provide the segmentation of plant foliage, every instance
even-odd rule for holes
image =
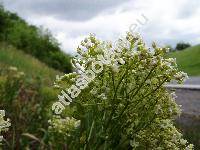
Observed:
[[[73,63],[77,72],[65,75],[56,81],[56,87],[66,92],[72,86],[76,84],[77,79],[83,78],[84,71],[88,70],[92,70],[92,63],[98,62],[100,58],[111,61],[109,64],[103,63],[103,71],[97,74],[94,80],[91,80],[86,87],[82,89],[79,95],[69,104],[61,115],[53,117],[50,121],[50,125],[49,130],[52,134],[51,138],[59,140],[59,142],[64,143],[67,148],[71,150],[82,149],[89,149],[93,150],[100,149],[112,150],[123,149],[145,149],[158,150],[171,149],[175,150],[192,149],[193,146],[183,139],[181,133],[174,127],[173,122],[176,117],[180,114],[180,107],[174,102],[173,94],[166,89],[164,85],[174,79],[179,83],[183,82],[186,74],[178,70],[174,59],[170,58],[163,58],[168,49],[157,47],[155,43],[152,44],[152,49],[147,48],[141,38],[129,31],[125,38],[121,38],[114,44],[99,40],[95,36],[91,35],[83,41],[78,49],[79,56],[75,57]],[[108,59],[108,51],[112,52]]]

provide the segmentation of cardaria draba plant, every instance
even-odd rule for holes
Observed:
[[[4,110],[0,110],[0,133],[2,132],[3,131],[7,131],[9,127],[10,126],[11,126],[10,120],[8,119],[6,120],[4,119],[5,115],[5,111]],[[0,134],[0,145],[1,143],[3,138],[4,137]]]
[[[179,150],[184,149],[192,149],[193,146],[188,144],[186,140],[182,139],[182,136],[173,125],[173,121],[176,116],[180,114],[180,108],[175,102],[172,94],[164,86],[165,83],[175,80],[182,83],[187,74],[178,71],[177,66],[174,59],[170,58],[164,58],[167,48],[158,48],[154,42],[152,45],[152,49],[148,49],[140,37],[128,31],[125,38],[120,38],[114,46],[109,42],[101,41],[95,38],[95,36],[91,35],[83,41],[78,49],[79,56],[75,57],[73,63],[76,73],[66,74],[56,81],[56,87],[66,92],[72,85],[76,85],[76,80],[82,78],[82,85],[87,82],[83,75],[86,70],[92,70],[92,64],[98,61],[104,62],[102,71],[96,74],[94,79],[87,83],[89,84],[82,89],[79,94],[72,102],[68,103],[60,117],[55,117],[51,120],[49,129],[53,136],[61,137],[69,150],[82,149],[89,149],[93,150],[100,149],[110,150],[125,149],[147,149],[156,150],[175,149]],[[96,68],[103,66],[95,65]]]

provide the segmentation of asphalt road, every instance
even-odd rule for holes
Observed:
[[[177,104],[181,105],[182,113],[180,118],[178,118],[178,121],[182,124],[186,126],[193,126],[197,125],[200,126],[200,77],[190,77],[182,86],[174,83],[168,85],[169,89],[175,89],[175,92],[177,96],[176,100]]]
[[[179,105],[182,105],[182,109],[183,113],[194,115],[200,116],[200,77],[189,77],[189,79],[183,84],[185,85],[178,85],[174,83],[167,85],[169,88],[170,89],[175,89],[175,92],[177,96],[176,101]]]
[[[176,101],[179,105],[182,105],[182,109],[183,113],[185,113],[189,115],[191,115],[200,116],[200,90],[196,90],[180,89],[176,89],[175,93],[176,93],[177,96]]]

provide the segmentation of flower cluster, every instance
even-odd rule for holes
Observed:
[[[166,149],[179,150],[191,150],[193,149],[193,145],[188,143],[186,140],[182,139],[182,134],[178,132],[176,128],[173,125],[172,121],[168,119],[162,120],[156,119],[155,122],[150,125],[148,129],[144,130],[141,130],[137,135],[131,142],[132,147],[137,148],[141,148],[139,149],[145,148],[145,143],[148,143],[148,148],[152,150],[162,150]]]
[[[123,64],[125,64],[125,61],[121,58],[119,54],[115,53],[112,51],[111,46],[110,44],[107,44],[106,49],[103,47],[105,43],[100,43],[96,42],[95,38],[91,35],[89,39],[90,40],[86,39],[80,44],[86,48],[90,48],[94,47],[94,52],[97,52],[97,57],[95,58],[89,58],[84,61],[80,61],[80,59],[73,59],[72,63],[75,68],[80,70],[77,71],[79,72],[77,80],[71,79],[71,81],[75,81],[74,86],[73,84],[70,88],[61,91],[61,95],[58,96],[59,101],[54,103],[52,106],[52,110],[57,114],[61,114],[65,107],[63,106],[68,106],[73,100],[75,98],[80,94],[81,90],[82,90],[87,87],[90,82],[95,79],[96,75],[102,72],[103,70],[103,65],[107,65],[107,66],[111,67],[114,72],[118,72],[118,63]],[[58,82],[59,81],[68,76],[72,76],[77,74],[72,74],[61,76],[63,77],[58,78]],[[85,55],[83,51],[79,48],[78,49],[79,54],[84,56]],[[91,68],[87,68],[87,64],[91,64]],[[106,50],[102,52],[100,50],[104,48]],[[60,88],[58,87],[60,86],[56,85],[54,86]],[[68,92],[66,94],[65,90],[66,91]]]
[[[5,115],[5,111],[4,110],[0,110],[0,132],[5,131],[7,131],[9,126],[11,126],[10,120],[8,119],[6,120],[4,119]],[[2,141],[3,137],[4,136],[0,136],[0,143]]]
[[[54,130],[61,130],[61,135],[66,136],[70,133],[70,137],[66,138],[66,143],[70,149],[127,149],[130,147],[141,149],[148,149],[149,147],[153,149],[192,149],[192,146],[183,140],[181,135],[172,124],[173,120],[180,114],[180,107],[175,103],[173,94],[163,86],[172,80],[175,80],[180,83],[183,82],[186,75],[178,69],[174,59],[164,58],[168,49],[158,47],[154,42],[151,49],[146,47],[142,39],[137,35],[132,34],[132,32],[128,32],[124,38],[120,38],[113,46],[112,43],[98,40],[95,36],[91,35],[83,41],[78,49],[78,56],[74,58],[73,62],[74,68],[77,72],[62,76],[54,84],[62,91],[74,86],[86,70],[92,70],[93,64],[102,61],[102,66],[97,64],[95,69],[104,68],[96,74],[94,79],[88,82],[87,86],[80,91],[77,97],[66,106],[59,121],[54,123]],[[61,125],[62,119],[66,120],[66,117],[73,118],[80,121],[80,127],[74,128],[69,132],[70,127],[65,131]],[[59,101],[63,103],[67,102]]]
[[[54,130],[59,133],[63,133],[67,135],[65,136],[70,136],[70,132],[75,129],[79,127],[80,125],[80,120],[76,120],[76,119],[71,117],[61,118],[57,116],[56,116],[51,120],[49,120],[49,125],[50,123],[49,130]]]

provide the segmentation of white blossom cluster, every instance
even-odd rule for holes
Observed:
[[[0,132],[5,131],[9,130],[8,129],[11,125],[10,120],[8,119],[6,120],[4,119],[5,115],[5,111],[4,110],[0,110]],[[4,136],[0,136],[0,143],[2,141],[3,137]]]
[[[193,149],[194,146],[185,141],[173,124],[173,120],[180,114],[181,110],[174,100],[175,96],[166,89],[164,85],[172,80],[176,80],[179,83],[183,82],[188,75],[178,70],[175,59],[164,57],[168,49],[158,47],[154,42],[151,49],[147,48],[141,38],[137,35],[128,32],[125,38],[120,38],[116,44],[112,46],[112,43],[98,40],[94,35],[90,35],[89,37],[82,41],[81,46],[77,49],[79,55],[73,59],[72,63],[77,71],[73,73],[62,76],[55,82],[55,86],[61,90],[62,95],[58,95],[59,101],[55,103],[52,108],[58,114],[64,110],[61,116],[52,122],[52,130],[60,132],[59,136],[67,136],[66,141],[70,149],[127,149],[131,146],[134,149],[151,149],[155,150],[176,149],[178,150]]]
[[[188,144],[187,140],[185,140],[182,138],[182,134],[178,132],[176,128],[173,125],[172,121],[168,119],[164,120],[159,120],[157,119],[155,123],[150,126],[147,130],[140,131],[136,138],[137,140],[135,141],[139,141],[142,143],[144,142],[151,143],[148,148],[152,150],[163,150],[167,149],[174,150],[191,150],[193,149],[193,145],[192,144]],[[134,148],[137,148],[138,145],[139,147],[138,143],[131,141],[133,143],[131,143]],[[186,147],[184,146],[187,145]],[[152,131],[149,131],[150,130]]]
[[[61,114],[65,107],[66,106],[70,105],[70,104],[73,100],[75,98],[80,94],[81,90],[85,89],[88,85],[91,82],[95,79],[96,75],[102,72],[103,70],[104,65],[106,65],[112,69],[116,74],[119,70],[120,63],[121,65],[125,64],[125,62],[122,57],[120,52],[115,51],[112,47],[111,43],[104,43],[106,42],[101,43],[97,41],[93,35],[91,35],[88,40],[87,38],[80,44],[84,47],[90,49],[88,48],[95,47],[92,52],[84,52],[82,48],[78,48],[78,52],[81,56],[85,56],[81,58],[83,59],[78,58],[74,58],[72,61],[73,67],[74,65],[75,70],[78,70],[78,74],[74,74],[74,73],[62,76],[63,77],[58,78],[58,82],[63,79],[74,75],[79,77],[73,78],[70,79],[76,83],[72,85],[72,86],[61,91],[62,95],[58,95],[58,97],[59,101],[54,103],[52,106],[52,110],[57,114]],[[90,57],[90,53],[97,53],[96,58],[94,58]],[[59,88],[59,86],[55,84],[55,87]],[[91,67],[89,69],[88,67],[91,63]],[[104,99],[106,99],[105,97],[104,95]]]
[[[51,120],[49,120],[49,125],[50,123],[49,130],[51,131],[53,130],[59,133],[65,133],[66,136],[71,136],[70,133],[70,131],[75,129],[79,127],[80,125],[80,120],[76,120],[75,118],[71,117],[61,118],[57,116],[56,116]]]

